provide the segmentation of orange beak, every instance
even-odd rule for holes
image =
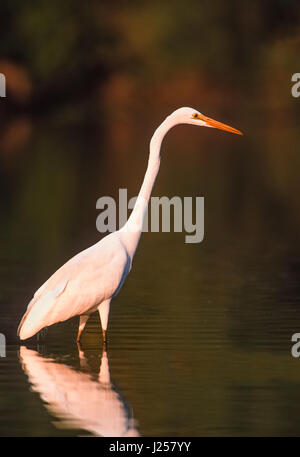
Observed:
[[[202,120],[210,127],[216,128],[221,130],[228,131],[228,132],[240,135],[242,135],[244,134],[240,131],[232,127],[217,121],[203,115],[201,115],[200,119]]]

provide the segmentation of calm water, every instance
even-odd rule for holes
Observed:
[[[102,195],[117,195],[117,188],[127,187],[131,197],[136,195],[144,170],[147,150],[143,134],[131,151],[131,138],[118,144],[85,133],[63,132],[59,129],[35,128],[27,142],[16,150],[6,152],[1,159],[1,198],[3,223],[1,227],[0,332],[7,336],[7,358],[0,358],[0,436],[140,435],[145,436],[277,435],[300,435],[300,361],[291,356],[291,335],[300,331],[300,265],[298,203],[295,195],[298,179],[293,172],[296,165],[286,166],[283,176],[276,172],[284,166],[271,167],[277,156],[275,148],[261,152],[258,147],[260,136],[241,139],[192,130],[188,136],[191,146],[186,150],[188,129],[182,127],[164,146],[161,170],[153,195],[205,196],[205,240],[199,244],[184,244],[184,233],[163,233],[143,234],[131,273],[120,294],[112,303],[108,353],[102,352],[100,325],[97,314],[89,320],[80,349],[76,344],[77,318],[51,327],[43,339],[30,341],[27,346],[20,347],[15,335],[18,322],[32,294],[50,274],[72,255],[97,241],[95,201]],[[285,154],[291,159],[295,147],[292,141]]]

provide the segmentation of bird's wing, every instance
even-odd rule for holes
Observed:
[[[58,270],[35,292],[34,296],[30,302],[18,328],[18,336],[22,339],[26,339],[38,332],[41,328],[66,319],[72,316],[72,312],[73,304],[71,299],[67,310],[65,306],[62,310],[57,309],[58,299],[63,296],[70,281],[74,284],[78,282],[78,278],[84,274],[88,264],[82,252],[71,259]]]

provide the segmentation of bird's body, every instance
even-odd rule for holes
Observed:
[[[55,272],[37,291],[28,306],[27,310],[20,323],[18,333],[21,339],[27,339],[35,334],[44,327],[66,320],[77,315],[80,317],[78,340],[91,313],[98,309],[102,325],[104,340],[106,333],[111,299],[119,292],[131,268],[132,262],[141,234],[144,217],[158,171],[160,163],[160,151],[161,143],[166,133],[174,126],[178,124],[190,124],[217,128],[240,134],[239,131],[213,120],[190,108],[180,108],[166,118],[155,132],[150,143],[150,152],[147,170],[135,205],[130,217],[125,225],[119,230],[107,236],[94,245],[76,255]]]
[[[37,291],[31,301],[20,325],[20,336],[22,340],[28,338],[43,328],[78,315],[87,317],[99,308],[102,303],[106,302],[117,294],[131,268],[131,259],[122,241],[122,232],[117,231],[109,235],[94,245],[74,256],[53,274]]]

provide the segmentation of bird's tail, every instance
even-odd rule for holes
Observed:
[[[19,338],[22,340],[29,338],[34,335],[40,330],[46,326],[48,326],[65,319],[55,319],[54,314],[55,307],[54,306],[58,298],[64,291],[67,285],[68,279],[59,283],[55,288],[43,293],[41,296],[35,296],[29,304],[27,310],[22,318],[17,331]]]
[[[21,320],[18,329],[17,334],[22,341],[31,337],[44,327],[52,324],[51,315],[51,310],[57,298],[50,290],[37,300],[33,299],[30,303],[27,310]]]
[[[21,337],[20,336],[21,329],[34,303],[34,297],[30,302],[25,313],[22,318],[19,324],[17,331],[17,336]]]

